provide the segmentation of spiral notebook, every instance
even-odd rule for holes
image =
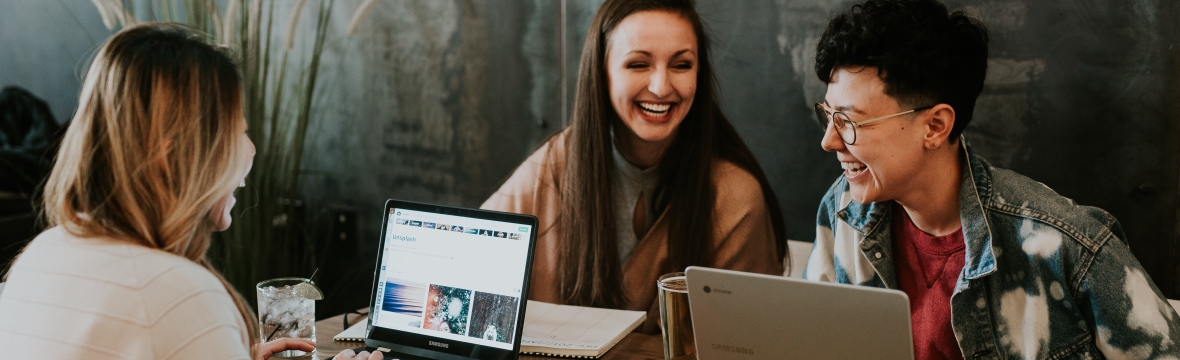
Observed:
[[[584,358],[599,358],[646,320],[646,312],[608,309],[553,304],[529,300],[527,306],[521,348],[521,354]]]
[[[527,355],[538,355],[577,358],[599,358],[646,320],[646,312],[608,309],[553,304],[529,300],[527,304],[522,341],[520,352]],[[361,321],[332,338],[337,341],[354,341],[361,342],[365,341],[367,321]]]

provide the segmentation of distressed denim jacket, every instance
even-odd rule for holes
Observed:
[[[967,161],[963,168],[960,196],[960,214],[965,244],[965,265],[959,275],[950,303],[953,329],[965,359],[1180,359],[1180,316],[1173,310],[1130,252],[1119,224],[1109,213],[1097,208],[1078,205],[1042,184],[1013,172],[992,167],[961,140]],[[852,201],[846,179],[842,175],[824,197],[817,215],[817,235],[803,276],[807,279],[897,289],[891,246],[891,202],[863,204]]]

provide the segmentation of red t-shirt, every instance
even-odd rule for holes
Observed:
[[[892,232],[895,271],[899,289],[909,296],[915,355],[915,360],[952,359],[964,359],[951,327],[950,299],[959,275],[964,265],[964,251],[965,245],[962,230],[944,236],[932,236],[917,228],[901,206],[896,204],[893,209]]]

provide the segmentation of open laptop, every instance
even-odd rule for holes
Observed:
[[[908,297],[901,291],[823,282],[815,282],[783,277],[690,266],[686,271],[691,316],[693,321],[698,359],[850,359],[913,360],[913,350]]]
[[[364,349],[386,351],[386,359],[515,359],[520,348],[532,258],[536,240],[537,219],[531,216],[388,199],[384,208],[384,221],[372,289],[371,304]]]

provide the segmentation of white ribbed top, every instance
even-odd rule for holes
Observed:
[[[212,273],[192,261],[166,252],[116,240],[93,238],[77,238],[57,226],[44,232],[35,238],[13,265],[4,292],[0,294],[0,357],[25,359],[40,358],[130,359],[250,359],[242,323],[231,297]]]

